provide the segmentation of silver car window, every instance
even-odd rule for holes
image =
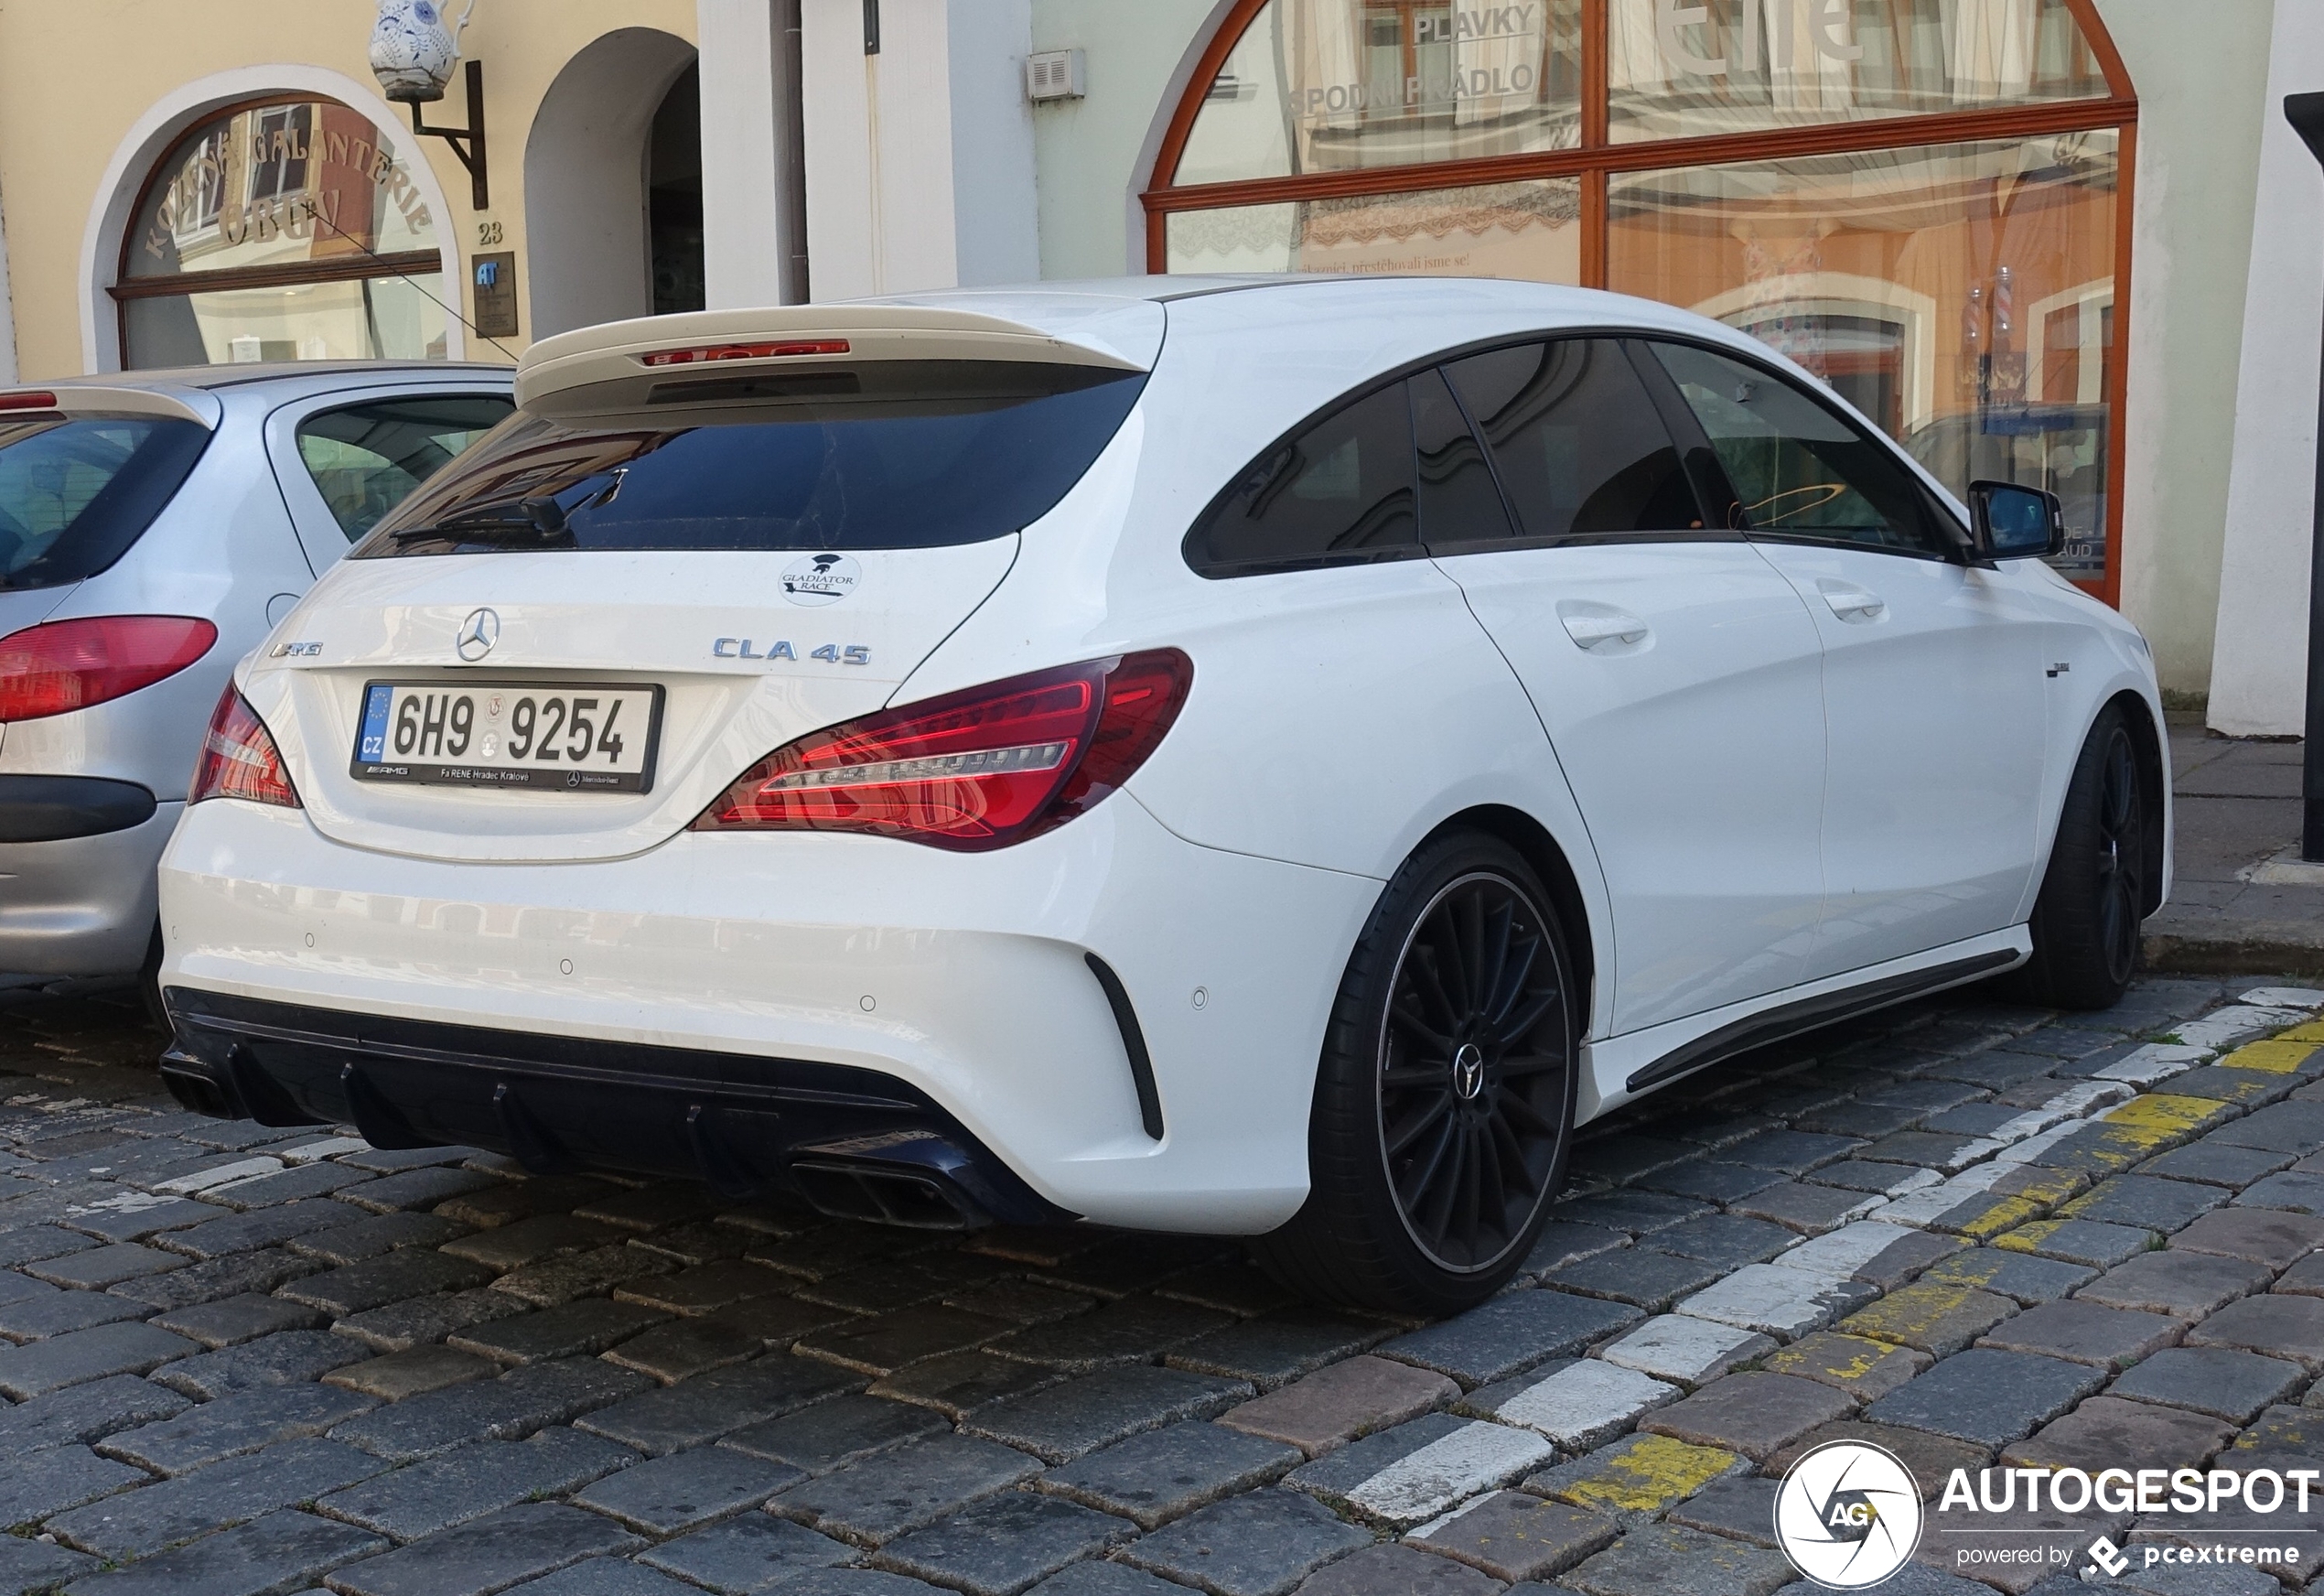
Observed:
[[[126,553],[182,484],[210,438],[209,431],[193,421],[148,416],[66,415],[43,412],[0,423],[0,588],[27,588],[60,586],[100,573]]]

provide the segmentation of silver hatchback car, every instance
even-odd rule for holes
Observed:
[[[129,373],[0,391],[0,990],[78,985],[149,973],[159,949],[155,866],[180,813],[210,712],[235,667],[324,570],[403,497],[511,412],[509,370],[422,361],[220,366]]]

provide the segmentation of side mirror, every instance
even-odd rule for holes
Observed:
[[[1979,558],[1989,560],[2054,556],[2065,551],[2065,531],[2062,504],[2057,494],[2025,486],[1991,480],[1971,482],[1967,497],[1972,512],[1974,550]]]

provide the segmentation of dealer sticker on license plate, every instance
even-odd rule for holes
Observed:
[[[662,686],[493,682],[371,683],[365,687],[351,772],[359,780],[508,789],[644,793],[651,790],[663,692]]]

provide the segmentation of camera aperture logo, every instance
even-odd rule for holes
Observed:
[[[1797,1570],[1814,1583],[1836,1590],[1862,1590],[1885,1580],[1910,1559],[1920,1541],[1923,1520],[1922,1497],[1913,1475],[1894,1454],[1869,1443],[1842,1440],[1817,1446],[1797,1459],[1783,1477],[1774,1505],[1774,1529],[1780,1546]]]

